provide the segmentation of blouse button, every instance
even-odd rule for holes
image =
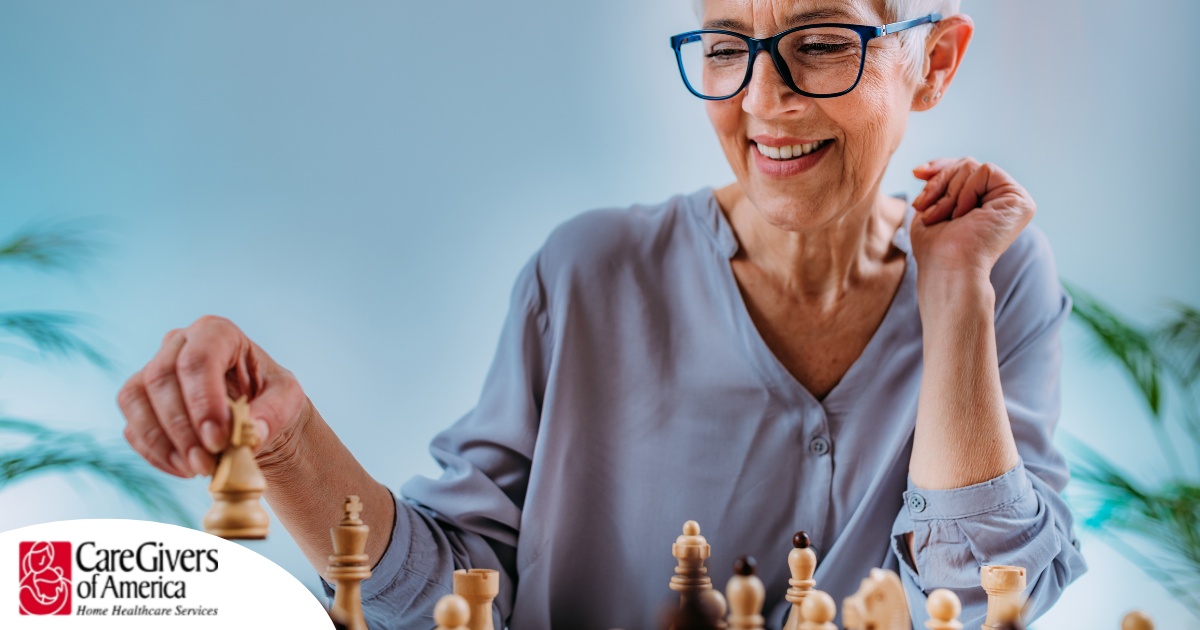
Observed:
[[[918,513],[923,511],[926,507],[926,500],[922,495],[910,492],[908,500],[908,505],[911,510]]]
[[[815,437],[810,443],[810,451],[816,455],[822,456],[828,453],[830,449],[830,443],[825,437]]]

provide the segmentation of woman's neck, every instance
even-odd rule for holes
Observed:
[[[717,191],[717,200],[727,216],[739,244],[738,259],[755,267],[780,288],[802,300],[831,306],[865,280],[877,276],[886,262],[895,259],[891,240],[903,220],[906,205],[901,200],[880,195],[877,189],[862,202],[844,212],[826,224],[805,233],[785,230],[769,223],[736,183]]]

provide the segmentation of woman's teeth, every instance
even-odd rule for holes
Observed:
[[[778,147],[769,146],[756,142],[755,144],[759,152],[763,155],[771,159],[778,160],[783,160],[794,159],[813,152],[826,144],[829,140],[822,140],[813,143],[793,145]]]

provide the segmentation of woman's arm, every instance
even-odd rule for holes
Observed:
[[[994,321],[995,292],[987,275],[974,270],[962,270],[955,272],[921,272],[918,277],[918,293],[924,343],[924,365],[909,476],[917,487],[929,489],[950,489],[972,485],[997,477],[1016,466],[1019,457],[1004,402],[998,365]]]
[[[395,502],[389,490],[370,475],[339,439],[307,397],[299,418],[266,450],[259,454],[258,460],[268,483],[266,498],[275,514],[297,543],[315,569],[325,578],[329,557],[333,552],[330,530],[343,517],[342,500],[346,495],[359,495],[364,506],[361,518],[370,529],[366,550],[372,568],[378,563],[388,546],[395,521]]]

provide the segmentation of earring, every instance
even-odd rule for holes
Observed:
[[[923,102],[928,103],[930,100],[930,98],[928,94],[927,94],[923,96]]]
[[[934,96],[935,101],[936,100],[940,99],[940,98],[942,94],[940,91],[937,91]]]

